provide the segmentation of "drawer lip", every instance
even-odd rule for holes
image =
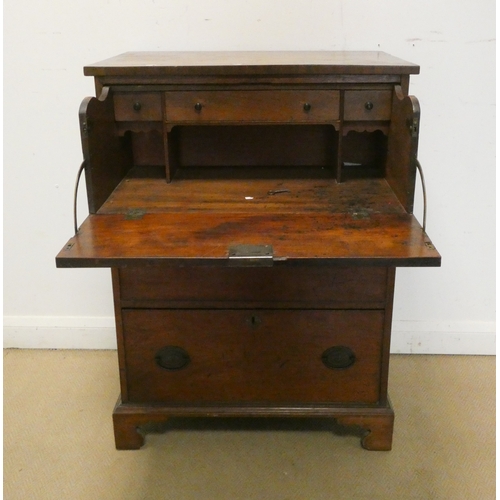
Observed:
[[[191,90],[187,91],[170,91],[165,93],[165,119],[167,123],[174,124],[188,123],[192,124],[207,123],[237,123],[241,124],[256,123],[337,123],[340,118],[340,91],[336,90]],[[201,109],[195,110],[195,104],[201,105]],[[307,112],[304,107],[307,104],[311,107]]]
[[[162,96],[161,92],[146,92],[114,92],[114,108],[116,121],[162,121]],[[137,110],[133,108],[135,103],[139,103],[141,107]]]
[[[392,90],[346,90],[344,97],[344,121],[383,121],[390,120],[391,116],[392,94]],[[370,103],[374,106],[370,110],[365,108],[366,103]]]

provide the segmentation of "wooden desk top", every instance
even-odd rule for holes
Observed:
[[[347,74],[352,75],[419,74],[419,66],[392,56],[383,52],[371,51],[270,51],[194,52],[128,52],[84,67],[85,76],[159,76],[172,75],[195,76],[222,75],[226,76],[249,75],[264,75],[268,76],[289,75],[313,75],[328,74],[332,75]]]

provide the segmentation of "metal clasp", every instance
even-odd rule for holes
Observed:
[[[229,260],[229,266],[236,267],[271,267],[273,264],[273,249],[272,245],[257,245],[241,244],[239,245],[234,245],[229,247],[229,252],[228,256]]]

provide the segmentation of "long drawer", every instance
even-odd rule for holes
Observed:
[[[339,91],[323,90],[244,90],[202,91],[172,91],[165,94],[166,122],[173,123],[235,122],[246,123],[256,122],[261,123],[330,123],[339,120],[339,109],[340,95]]]
[[[147,403],[270,402],[295,403],[377,403],[380,392],[380,356],[382,345],[384,311],[341,311],[307,310],[303,311],[249,310],[126,310],[122,311],[128,402]]]
[[[357,268],[301,266],[292,267],[234,268],[147,266],[145,267],[120,267],[120,289],[121,301],[125,307],[255,307],[258,303],[267,308],[294,307],[342,308],[372,309],[385,307],[387,284],[387,267],[361,267]]]

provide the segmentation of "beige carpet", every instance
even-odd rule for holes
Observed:
[[[110,414],[119,393],[115,351],[54,351],[6,350],[4,354],[4,496],[6,500],[23,499],[106,499],[232,499],[257,500],[406,499],[486,500],[495,498],[495,357],[391,356],[390,392],[396,415],[393,450],[389,452],[369,452],[361,449],[358,436],[338,429],[328,421],[306,420],[174,420],[166,429],[147,435],[145,447],[139,451],[115,451]]]

